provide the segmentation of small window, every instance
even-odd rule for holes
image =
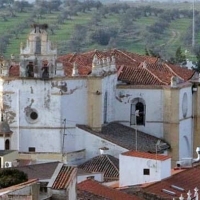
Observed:
[[[38,117],[38,116],[37,112],[33,111],[32,113],[31,111],[30,117],[32,120],[36,120]]]
[[[143,175],[150,175],[150,169],[143,169]]]
[[[88,176],[87,179],[93,179],[94,181],[94,176]]]
[[[35,152],[35,147],[29,147],[29,152]]]
[[[27,110],[26,115],[26,119],[28,123],[34,123],[38,122],[39,118],[39,115],[36,109],[32,108],[31,108]]]

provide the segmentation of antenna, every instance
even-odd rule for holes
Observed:
[[[194,49],[195,43],[195,16],[194,3],[195,0],[193,0],[193,17],[192,30],[192,46]]]

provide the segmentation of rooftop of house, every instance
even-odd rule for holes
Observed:
[[[83,171],[94,172],[103,172],[104,174],[104,179],[105,181],[109,181],[118,180],[119,178],[119,159],[116,158],[110,155],[106,154],[104,155],[100,155],[93,158],[78,166],[78,168],[85,170]]]
[[[128,151],[121,154],[125,156],[135,157],[148,159],[152,159],[162,161],[169,159],[170,159],[170,157],[166,155],[157,154],[153,154],[144,152],[135,151],[131,150],[133,151]]]
[[[159,197],[161,197],[167,199],[177,198],[181,196],[181,193],[186,199],[187,195],[187,191],[188,193],[189,189],[191,193],[194,194],[194,190],[196,187],[198,188],[200,184],[200,178],[199,180],[200,174],[200,166],[199,164],[190,168],[184,169],[186,170],[180,169],[182,170],[178,173],[176,173],[170,177],[158,182],[152,184],[148,186],[143,188],[142,191],[148,194],[153,194]]]
[[[141,199],[139,197],[130,195],[123,192],[122,191],[111,188],[108,187],[103,185],[96,181],[91,179],[89,179],[82,182],[77,185],[78,190],[83,191],[85,191],[101,197],[104,197],[110,200],[137,200]]]
[[[0,150],[0,156],[4,156],[9,154],[15,152],[15,150]]]
[[[108,198],[104,197],[97,195],[96,195],[92,193],[87,191],[81,190],[78,189],[77,191],[77,195],[78,199],[83,200],[111,200]]]
[[[59,190],[66,189],[69,185],[70,183],[76,175],[77,170],[76,167],[64,165],[61,163],[60,163],[55,171],[55,172],[52,176],[53,180],[48,185],[48,187],[51,187],[52,189]],[[54,178],[55,176],[55,180]]]
[[[17,169],[21,171],[22,171],[28,175],[28,179],[36,179],[36,178],[41,180],[42,179],[50,179],[56,168],[59,163],[60,162],[47,162],[49,163],[44,163],[28,165],[15,167]]]
[[[38,182],[38,180],[36,179],[33,179],[29,180],[25,182],[15,185],[11,186],[6,188],[0,189],[0,199],[4,199],[4,195],[6,195],[13,192],[17,190],[19,190],[32,185],[35,184],[39,183]],[[29,195],[29,194],[30,193],[26,194]]]
[[[90,133],[109,141],[124,148],[128,150],[131,150],[136,149],[136,134],[134,129],[121,124],[116,122],[112,122],[102,127],[102,131],[98,132],[93,130],[89,127],[85,125],[78,125],[78,127]],[[138,145],[137,150],[143,152],[148,152],[155,153],[156,151],[156,145],[159,139],[159,138],[156,137],[140,131],[138,131],[137,137],[137,141]],[[157,148],[158,152],[161,152],[170,148],[170,147],[165,141],[161,141],[167,145],[162,145],[162,148]]]

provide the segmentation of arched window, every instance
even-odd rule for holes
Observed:
[[[36,37],[36,42],[35,53],[37,54],[41,54],[41,41],[40,37]]]
[[[140,98],[137,98],[133,100],[131,104],[131,109],[130,124],[133,125],[145,125],[145,120],[146,110],[146,106],[144,100]]]
[[[29,62],[29,63],[26,67],[26,76],[29,77],[34,77],[34,69],[33,62]]]
[[[5,144],[5,150],[9,150],[10,148],[10,143],[9,139],[6,139]]]

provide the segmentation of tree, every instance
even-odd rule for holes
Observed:
[[[28,175],[23,172],[16,169],[11,169],[7,168],[0,171],[0,188],[4,188],[14,185],[19,184],[28,180]]]
[[[200,46],[197,46],[196,48],[195,46],[194,53],[196,57],[196,60],[194,70],[198,72],[200,72]]]
[[[91,34],[90,38],[95,42],[101,45],[108,45],[109,43],[109,41],[111,37],[114,38],[117,36],[117,29],[116,29],[112,27],[108,28],[103,28],[97,29]]]
[[[175,54],[175,57],[170,58],[170,62],[174,64],[176,64],[185,65],[186,63],[186,57],[184,53],[182,52],[181,47],[178,47]]]
[[[22,12],[24,12],[25,8],[30,7],[31,7],[31,3],[30,5],[27,1],[15,1],[14,3],[14,7],[17,11]]]

